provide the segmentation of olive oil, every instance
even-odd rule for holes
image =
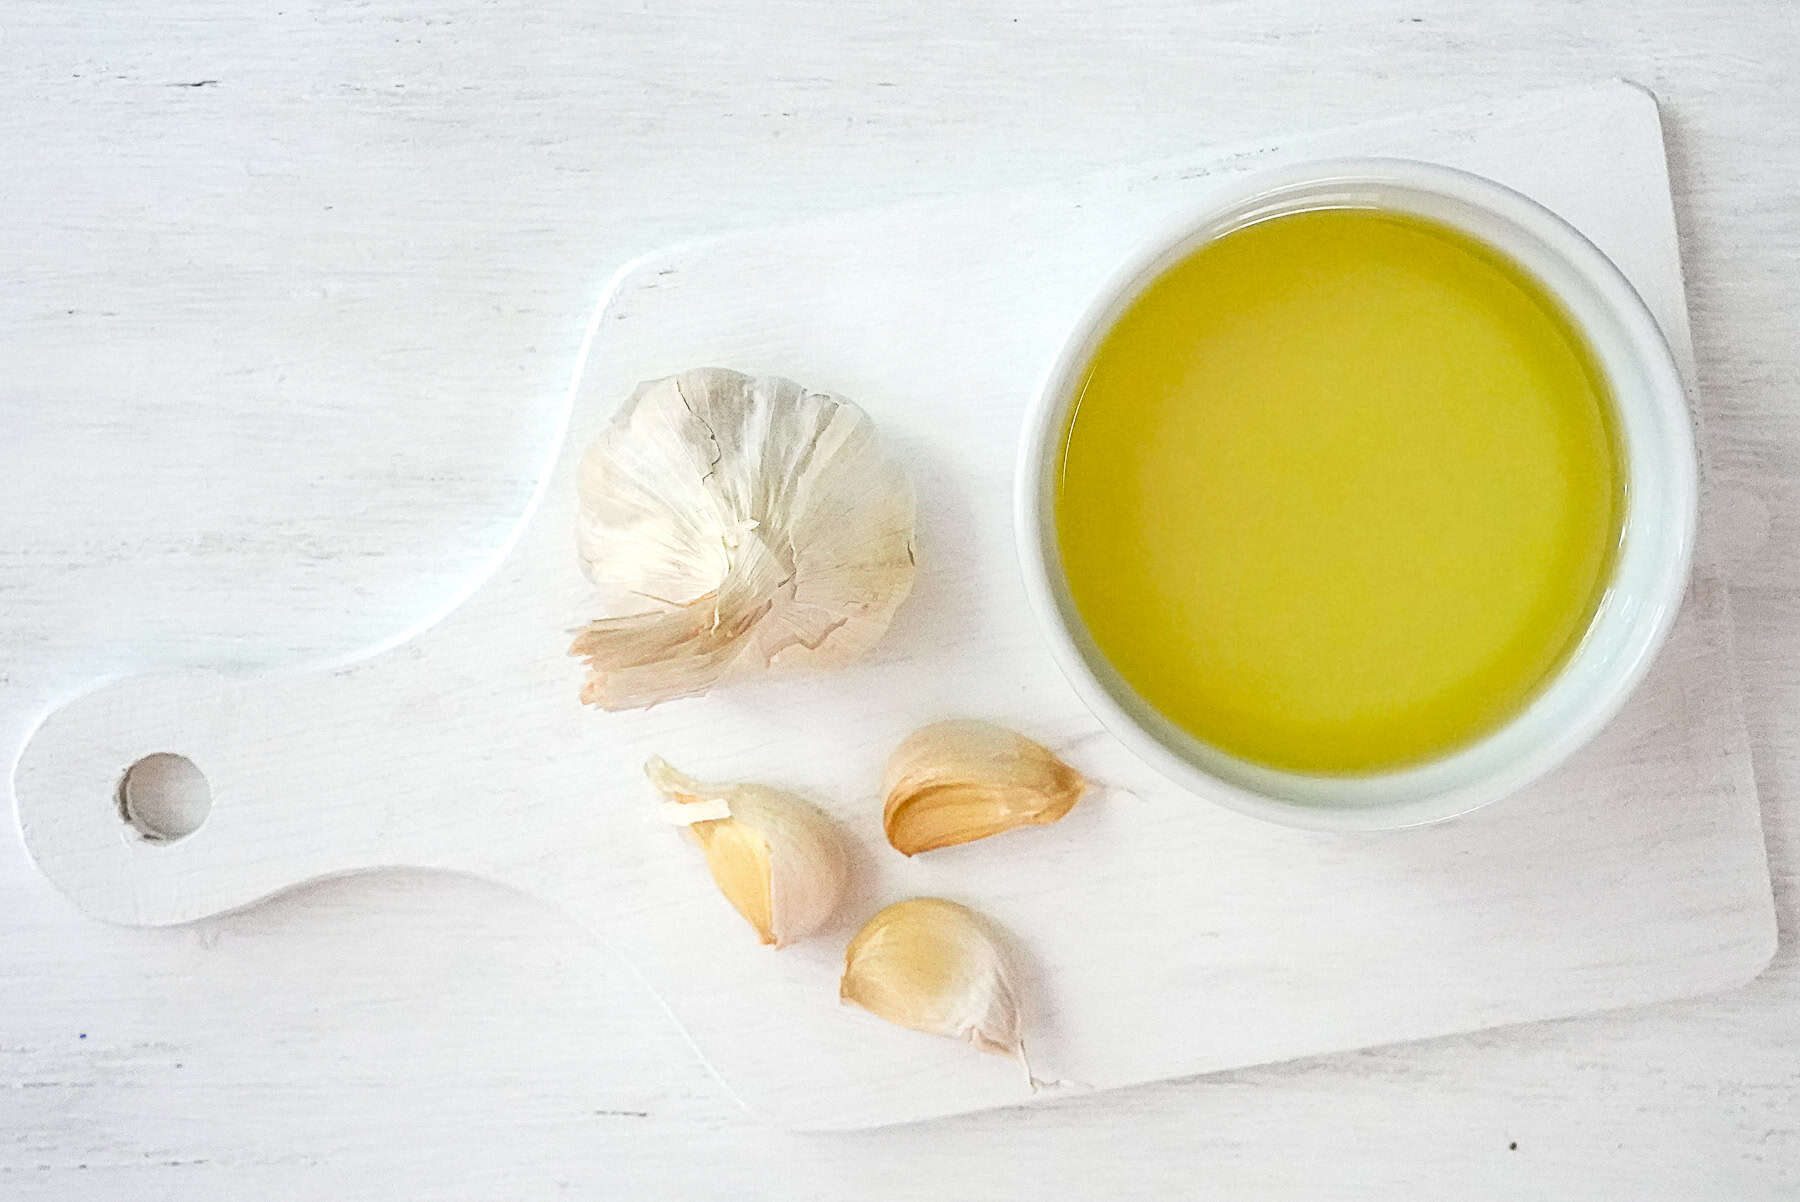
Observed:
[[[1085,627],[1120,676],[1153,708],[1204,742],[1256,763],[1315,774],[1362,774],[1430,760],[1484,735],[1521,710],[1566,661],[1592,620],[1607,582],[1624,515],[1624,467],[1605,379],[1582,335],[1544,288],[1503,254],[1449,227],[1381,210],[1334,208],[1270,217],[1210,242],[1151,282],[1096,347],[1064,433],[1054,512],[1062,570]]]

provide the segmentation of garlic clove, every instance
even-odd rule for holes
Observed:
[[[994,723],[972,720],[949,720],[925,726],[907,738],[890,756],[884,776],[884,827],[890,844],[906,856],[983,838],[1025,825],[1053,823],[1065,816],[1088,787],[1084,777],[1040,744]]]
[[[944,899],[927,897],[896,903],[879,912],[858,932],[847,948],[839,997],[899,1026],[969,1042],[980,1051],[1012,1057],[1025,1066],[1020,1003],[1004,954],[980,918],[966,907]]]
[[[819,931],[829,922],[841,902],[848,881],[848,855],[838,828],[826,814],[792,794],[754,784],[708,784],[683,775],[658,756],[646,763],[645,772],[665,801],[664,818],[687,829],[704,850],[710,872],[721,893],[757,933],[761,943],[779,948]]]
[[[643,384],[583,456],[578,471],[577,550],[604,616],[578,631],[568,651],[588,664],[582,701],[611,710],[647,707],[769,669],[843,666],[859,657],[881,637],[912,586],[915,497],[906,472],[888,454],[867,415],[849,401],[773,376],[756,377],[705,367]]]

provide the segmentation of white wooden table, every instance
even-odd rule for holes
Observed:
[[[493,553],[528,494],[592,303],[610,270],[632,253],[680,237],[931,193],[1028,182],[1046,175],[1529,88],[1624,74],[1665,100],[1702,390],[1784,946],[1748,989],[1708,1000],[1319,1060],[855,1137],[776,1136],[741,1118],[638,983],[554,917],[504,892],[449,878],[374,876],[319,886],[243,915],[167,932],[105,928],[75,914],[0,837],[0,1198],[275,1198],[721,1197],[1778,1198],[1800,1193],[1800,566],[1800,92],[1800,11],[1785,3],[1484,4],[1138,3],[859,5],[817,2],[265,7],[12,1],[0,8],[0,749],[8,763],[42,708],[94,675],[186,662],[254,662],[344,654],[433,610]]]

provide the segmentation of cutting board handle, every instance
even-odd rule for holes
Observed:
[[[104,920],[140,925],[179,923],[247,905],[299,882],[385,865],[464,868],[467,860],[441,816],[419,802],[423,776],[442,773],[441,788],[455,788],[457,765],[467,761],[469,728],[444,719],[480,683],[444,674],[427,637],[351,666],[329,671],[234,675],[205,671],[170,672],[111,681],[50,713],[29,740],[14,771],[14,787],[24,841],[40,868],[85,911]]]

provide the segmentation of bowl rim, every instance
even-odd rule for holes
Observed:
[[[1510,796],[1563,763],[1614,718],[1643,678],[1674,625],[1690,574],[1698,515],[1698,468],[1686,392],[1662,328],[1622,271],[1581,232],[1539,202],[1491,179],[1445,165],[1403,158],[1360,157],[1315,160],[1262,169],[1223,184],[1152,231],[1106,280],[1076,320],[1038,386],[1022,426],[1014,477],[1014,534],[1028,601],[1061,672],[1093,714],[1137,756],[1190,792],[1239,813],[1289,826],[1319,830],[1395,829],[1444,821]],[[1366,775],[1328,776],[1281,771],[1234,757],[1183,732],[1140,700],[1091,644],[1062,582],[1052,520],[1054,463],[1077,372],[1085,368],[1095,342],[1139,293],[1173,264],[1212,240],[1271,215],[1343,204],[1291,202],[1310,193],[1333,190],[1388,192],[1390,203],[1360,206],[1406,211],[1390,194],[1462,207],[1519,234],[1513,245],[1435,212],[1421,214],[1460,229],[1529,271],[1560,303],[1605,366],[1626,449],[1627,505],[1621,559],[1634,548],[1645,580],[1638,592],[1615,599],[1611,585],[1582,643],[1525,709],[1463,747],[1425,763]],[[1620,643],[1597,668],[1583,658],[1604,615]],[[1536,271],[1522,248],[1568,279],[1560,284]],[[1338,793],[1362,798],[1354,806],[1331,803]],[[1570,715],[1542,708],[1551,695]],[[1637,379],[1620,382],[1620,369],[1635,369]]]

